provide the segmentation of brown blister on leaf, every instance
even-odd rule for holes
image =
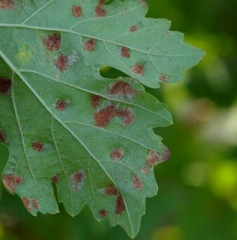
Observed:
[[[84,43],[83,46],[84,44],[84,49],[87,51],[92,52],[93,51],[95,47],[96,41],[95,39],[89,38],[91,39],[87,39]]]
[[[95,12],[97,17],[105,17],[106,15],[106,11],[101,4],[98,4],[95,8]]]
[[[84,185],[85,180],[86,176],[85,172],[82,170],[75,172],[70,175],[70,180],[71,178],[72,185],[71,187],[73,192],[77,193]]]
[[[124,153],[123,149],[113,149],[110,153],[110,157],[117,161],[119,161],[124,157]]]
[[[57,182],[58,184],[59,179],[59,175],[57,174],[52,177],[51,178],[52,183],[56,184]]]
[[[126,58],[130,58],[130,49],[126,47],[122,46],[124,47],[120,47],[119,51],[120,49],[120,52],[121,56]]]
[[[118,195],[116,202],[115,214],[119,215],[123,213],[125,209],[125,204],[124,199],[121,193],[119,193],[119,197]]]
[[[144,75],[144,68],[143,64],[139,63],[138,63],[132,67],[131,70],[136,74],[142,76]]]
[[[132,109],[126,108],[115,108],[117,107],[113,105],[109,105],[104,108],[99,110],[99,111],[94,114],[94,120],[95,120],[98,127],[104,127],[116,116],[117,116],[123,119],[123,124],[124,126],[128,126],[132,124],[134,122],[135,118],[135,116]]]
[[[116,82],[110,86],[109,90],[109,94],[112,96],[122,96],[122,97],[127,99],[128,97],[129,99],[133,98],[136,91],[133,87],[133,86],[125,82],[121,81],[118,81]]]
[[[4,133],[1,131],[0,132],[0,143],[7,143],[7,140]]]
[[[100,106],[101,96],[95,95],[94,94],[91,98],[91,104],[94,109],[99,107]]]
[[[94,119],[96,122],[98,127],[105,127],[111,120],[112,119],[116,116],[116,107],[114,105],[111,105],[107,106],[94,114]]]
[[[112,184],[111,184],[106,188],[105,193],[110,196],[112,195],[116,195],[117,193],[118,192],[116,187]]]
[[[18,186],[22,184],[23,184],[24,179],[23,178],[23,177],[19,175],[20,176],[16,176],[12,174],[6,174],[5,176],[4,174],[2,178],[4,186],[9,190],[13,192],[17,191],[16,190],[16,186]]]
[[[162,156],[155,151],[153,150],[151,151],[150,151],[146,160],[147,164],[151,167],[155,166],[157,162],[161,161],[162,160]]]
[[[35,151],[42,152],[44,149],[44,144],[40,142],[33,142],[32,147]]]
[[[58,100],[55,106],[58,111],[65,111],[68,105],[69,105],[69,101],[65,100]]]
[[[12,83],[11,79],[2,77],[0,77],[0,95],[5,95],[10,93],[10,91]]]
[[[33,197],[30,201],[31,206],[35,209],[38,210],[40,209],[40,207],[37,200],[34,198]]]
[[[123,125],[125,126],[129,126],[134,122],[135,118],[135,116],[132,109],[128,108],[120,108],[122,109],[118,109],[116,113],[117,116],[123,119]]]
[[[150,173],[150,169],[146,166],[143,166],[140,170],[141,173],[146,175]]]
[[[106,210],[102,209],[100,211],[99,209],[99,214],[101,218],[103,218],[107,216],[107,214]]]
[[[144,0],[140,0],[140,4],[143,6],[148,6],[148,3]]]
[[[14,1],[12,0],[0,0],[0,8],[7,10],[8,10],[8,11],[13,9],[14,7]]]
[[[31,201],[30,198],[24,197],[23,197],[22,201],[23,199],[23,203],[27,210],[31,211],[32,209]]]
[[[134,25],[129,28],[130,32],[136,32],[138,29],[138,27]]]
[[[47,50],[52,51],[59,50],[61,46],[61,37],[59,35],[55,33],[55,34],[50,35],[47,37],[43,38],[43,40],[42,41],[44,45]]]
[[[169,78],[170,77],[164,74],[163,74],[159,77],[162,82],[168,82]]]
[[[165,146],[164,145],[165,149],[165,152],[162,157],[162,160],[165,161],[169,159],[171,157],[169,149]]]
[[[140,191],[143,187],[144,186],[142,181],[141,180],[138,176],[137,174],[134,174],[132,182],[132,187],[136,190]]]
[[[61,54],[60,54],[55,61],[55,64],[57,68],[61,71],[66,71],[68,67],[68,59],[65,55]]]
[[[73,15],[77,18],[83,17],[82,16],[82,7],[80,6],[73,5],[72,10]]]

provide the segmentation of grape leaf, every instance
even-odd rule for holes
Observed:
[[[157,89],[160,82],[175,82],[183,77],[182,72],[198,63],[203,56],[204,52],[183,42],[183,34],[169,30],[170,22],[164,19],[149,19],[144,17],[148,9],[145,1],[134,1],[72,0],[68,1],[58,0],[43,1],[0,0],[0,141],[9,148],[10,155],[3,174],[3,183],[8,190],[19,195],[28,211],[35,216],[37,212],[54,214],[58,212],[58,201],[64,204],[66,211],[72,216],[77,215],[86,203],[89,206],[95,218],[99,221],[108,215],[112,227],[119,223],[132,238],[139,232],[141,216],[145,213],[145,199],[155,195],[158,189],[154,176],[153,167],[169,158],[169,150],[161,143],[162,138],[154,134],[152,128],[169,126],[173,121],[165,105],[146,92],[141,84]],[[111,66],[127,74],[128,78],[111,79],[103,78],[100,74],[100,69],[104,66]],[[57,186],[56,200],[53,184]]]

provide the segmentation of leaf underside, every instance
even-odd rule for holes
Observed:
[[[35,216],[37,212],[54,214],[58,212],[58,201],[62,202],[67,212],[72,216],[77,215],[86,203],[89,206],[95,218],[99,221],[108,215],[111,226],[120,224],[132,238],[139,232],[141,216],[145,213],[145,199],[155,195],[158,189],[154,176],[153,167],[158,163],[166,160],[169,155],[167,148],[161,143],[162,138],[154,134],[152,128],[169,126],[173,121],[165,105],[145,92],[141,84],[157,89],[160,82],[176,82],[183,77],[182,72],[198,63],[205,53],[183,42],[183,35],[178,32],[169,31],[170,22],[164,19],[146,19],[147,6],[144,1],[122,1],[116,0],[106,4],[102,1],[90,0],[24,1],[0,0],[0,141],[9,148],[10,155],[3,174],[3,183],[8,190],[19,195],[29,212]],[[104,66],[111,66],[127,74],[130,78],[108,79],[101,77],[100,70]],[[57,187],[57,200],[54,193],[53,184]]]

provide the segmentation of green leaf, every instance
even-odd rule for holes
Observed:
[[[198,63],[205,53],[183,42],[181,33],[169,31],[170,22],[164,19],[149,19],[144,17],[147,11],[147,7],[144,1],[99,1],[92,0],[62,1],[26,1],[0,0],[0,139],[9,149],[10,155],[3,174],[3,183],[10,192],[18,194],[31,214],[36,215],[38,211],[42,213],[58,213],[58,206],[52,182],[56,184],[58,201],[63,203],[66,210],[72,216],[77,215],[86,203],[89,206],[95,218],[99,221],[107,215],[112,226],[120,224],[132,238],[139,232],[141,216],[145,213],[145,199],[157,194],[157,185],[154,177],[153,166],[168,159],[169,151],[161,142],[162,138],[154,134],[152,128],[169,126],[173,121],[165,105],[144,91],[141,83],[149,87],[158,88],[160,82],[175,82],[182,78],[182,72]],[[111,66],[127,74],[131,78],[107,79],[101,77],[100,70],[104,66]]]

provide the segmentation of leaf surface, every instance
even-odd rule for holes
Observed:
[[[10,155],[3,174],[3,182],[8,190],[19,195],[27,209],[34,215],[38,213],[58,213],[58,205],[52,184],[56,184],[58,201],[63,203],[66,210],[72,216],[77,215],[86,203],[89,206],[95,218],[100,220],[108,216],[112,226],[120,224],[132,238],[136,235],[140,226],[140,219],[145,211],[145,199],[157,194],[157,186],[152,168],[158,163],[166,160],[170,155],[167,149],[161,142],[162,138],[154,134],[152,128],[169,126],[173,121],[165,105],[144,91],[141,83],[149,87],[158,88],[160,82],[175,82],[182,78],[182,72],[198,63],[203,56],[202,51],[183,42],[181,33],[169,31],[170,22],[164,19],[151,19],[145,18],[147,7],[144,1],[113,1],[109,4],[94,0],[86,1],[22,1],[0,0],[0,140],[9,147]],[[127,74],[131,78],[108,79],[101,77],[100,70],[104,66],[111,66]]]

